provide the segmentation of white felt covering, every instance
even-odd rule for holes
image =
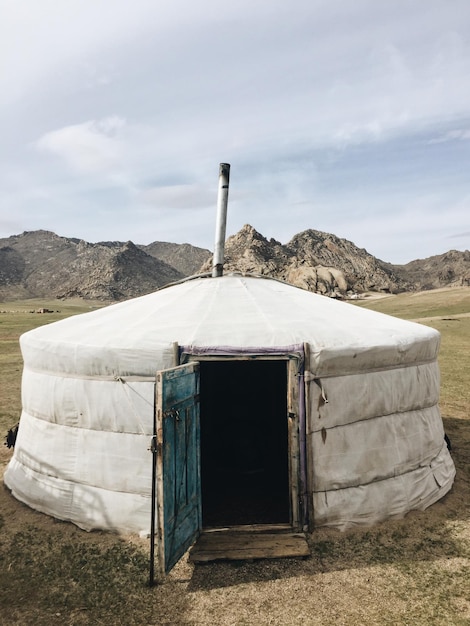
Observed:
[[[151,456],[149,449],[152,430],[155,371],[174,366],[173,345],[239,349],[280,347],[307,343],[310,359],[305,365],[306,377],[309,498],[314,524],[344,528],[357,524],[369,524],[431,505],[451,488],[456,469],[443,442],[444,433],[439,410],[438,332],[430,328],[340,302],[269,279],[238,276],[194,279],[144,296],[50,324],[24,334],[20,340],[24,363],[22,390],[23,411],[14,455],[5,473],[5,483],[19,500],[56,518],[72,521],[84,529],[104,528],[125,532],[148,533],[150,522]]]

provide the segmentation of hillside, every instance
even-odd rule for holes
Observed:
[[[425,290],[443,287],[466,286],[470,285],[470,250],[462,251],[450,250],[444,254],[431,257],[423,260],[419,259],[397,268],[401,275],[408,281],[413,284],[417,290]]]
[[[7,298],[53,297],[60,298],[80,297],[88,299],[109,300],[120,300],[150,292],[169,282],[181,279],[183,274],[168,264],[147,254],[130,242],[104,242],[93,244],[81,240],[61,237],[49,231],[34,231],[0,240],[0,297]]]
[[[89,243],[79,239],[62,237],[50,231],[38,230],[0,239],[0,300],[22,299],[38,297],[59,298],[79,297],[92,300],[117,301],[149,293],[164,285],[198,273],[211,271],[211,251],[186,244],[179,244],[157,241],[147,245],[137,245],[131,242],[109,242]],[[297,234],[286,244],[265,237],[249,225],[245,225],[239,232],[227,239],[225,253],[225,270],[272,276],[312,291],[334,297],[353,297],[363,292],[396,293],[470,284],[470,252],[449,251],[445,254],[411,262],[400,266],[383,262],[348,240],[340,238],[332,234],[310,229]]]
[[[297,234],[285,245],[273,239],[268,240],[250,225],[245,225],[238,233],[227,239],[225,250],[225,270],[245,272],[273,276],[309,290],[335,297],[353,296],[360,293],[370,291],[389,293],[424,290],[452,286],[470,286],[470,252],[450,251],[446,254],[412,262],[406,265],[393,265],[380,260],[348,240],[340,238],[332,234],[310,229]],[[203,267],[203,271],[209,271],[211,262],[211,258]]]
[[[189,244],[179,244],[164,242],[154,242],[148,245],[137,245],[141,250],[173,267],[184,276],[189,276],[197,272],[201,267],[211,256],[211,251],[196,247]]]
[[[225,271],[241,271],[273,276],[309,290],[332,296],[340,296],[367,291],[380,291],[389,293],[414,289],[414,285],[394,271],[392,266],[388,266],[351,242],[331,234],[313,230],[308,230],[294,236],[290,242],[284,245],[274,239],[268,240],[249,225],[245,225],[238,233],[227,240],[225,251]],[[210,262],[203,268],[208,270]]]

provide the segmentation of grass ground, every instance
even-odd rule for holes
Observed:
[[[395,520],[367,529],[357,529],[343,533],[318,529],[308,538],[313,556],[305,560],[280,560],[213,564],[194,567],[184,558],[171,573],[166,583],[151,589],[147,587],[148,547],[144,541],[99,532],[85,533],[71,524],[58,522],[17,502],[6,489],[0,487],[0,624],[17,625],[202,625],[383,625],[470,625],[470,316],[470,289],[395,296],[360,305],[430,324],[443,334],[440,361],[442,376],[441,404],[445,427],[452,440],[457,476],[452,492],[426,511],[409,513],[403,520]],[[93,304],[78,302],[67,303],[25,302],[0,305],[7,313],[0,313],[0,435],[17,421],[20,411],[21,360],[17,337],[30,328],[88,310]],[[48,314],[19,313],[42,306],[61,312]],[[3,470],[12,453],[2,446],[0,460]]]
[[[45,301],[41,300],[25,300],[5,303],[0,303],[0,381],[1,386],[0,405],[0,435],[18,421],[21,410],[21,396],[20,392],[21,380],[22,360],[18,340],[22,333],[40,326],[77,314],[86,312],[104,304],[97,302],[84,302],[80,300],[71,300],[66,302],[58,300]],[[53,312],[49,313],[35,313],[40,309],[46,309]]]
[[[446,289],[393,296],[380,299],[360,302],[358,305],[374,310],[428,325],[438,330],[441,334],[441,345],[439,359],[441,374],[441,411],[444,416],[470,418],[470,288]]]

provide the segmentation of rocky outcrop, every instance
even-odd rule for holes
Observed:
[[[284,245],[274,239],[268,240],[249,225],[245,225],[238,233],[227,240],[225,250],[225,271],[238,271],[273,276],[305,289],[330,296],[343,297],[354,293],[368,291],[397,292],[412,288],[410,284],[365,250],[357,247],[351,242],[320,231],[308,230],[298,234],[288,243]],[[202,269],[209,271],[210,261]]]

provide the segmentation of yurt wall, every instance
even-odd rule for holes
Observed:
[[[214,278],[197,278],[148,295],[35,329],[20,338],[24,364],[22,391],[23,410],[14,455],[3,478],[15,497],[36,509],[88,529],[99,528],[146,534],[150,521],[152,472],[150,447],[153,430],[156,373],[191,359],[202,361],[202,427],[209,431],[218,425],[225,441],[239,436],[238,449],[250,458],[252,441],[272,426],[265,411],[273,416],[274,432],[261,438],[270,450],[266,463],[250,466],[247,459],[243,471],[277,472],[272,462],[277,452],[284,468],[287,455],[288,472],[281,475],[280,499],[284,502],[286,476],[289,494],[289,522],[293,527],[330,525],[339,528],[375,522],[428,506],[451,489],[455,470],[445,443],[439,408],[439,372],[437,362],[440,335],[433,329],[336,301],[267,278],[233,275]],[[247,376],[238,364],[224,371],[222,378],[233,379],[234,385],[223,390],[209,361],[226,361],[260,361]],[[215,456],[215,435],[202,442]],[[206,470],[206,478],[221,469],[215,463]],[[287,508],[282,504],[278,519],[285,521]],[[270,374],[263,360],[277,363]],[[216,395],[217,410],[211,404],[211,393]],[[259,448],[259,461],[266,452]],[[181,346],[176,359],[175,344]],[[277,398],[275,411],[270,400]]]

